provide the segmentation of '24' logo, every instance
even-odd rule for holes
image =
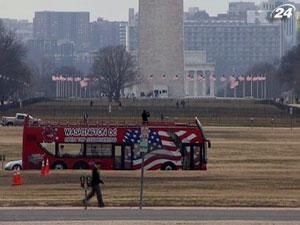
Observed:
[[[275,19],[291,18],[296,10],[296,7],[293,5],[289,4],[285,4],[280,6],[279,5],[276,9],[275,8],[271,14],[272,18]]]

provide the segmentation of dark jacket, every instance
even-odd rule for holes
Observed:
[[[148,122],[148,117],[150,117],[150,113],[144,110],[141,116],[142,116],[143,122]]]
[[[92,174],[92,178],[91,185],[94,186],[99,185],[100,183],[104,184],[104,183],[100,178],[99,172],[98,172],[97,168],[93,168]]]

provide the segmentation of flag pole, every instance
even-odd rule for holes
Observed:
[[[246,77],[244,77],[243,86],[243,98],[247,97],[246,96]]]
[[[264,84],[263,77],[261,78],[262,80],[261,79],[262,82],[260,84],[260,98],[263,99],[264,99]]]
[[[257,79],[256,84],[257,82],[256,87],[257,90],[255,91],[257,91],[256,96],[257,100],[259,97],[259,79]]]
[[[194,93],[193,93],[195,98],[196,97],[198,96],[197,85],[197,81],[198,80],[194,79]]]
[[[58,94],[59,88],[58,90],[59,86],[59,82],[60,81],[56,80],[56,98],[60,97],[59,96],[59,92]]]
[[[267,76],[265,76],[265,81],[264,82],[265,88],[264,89],[265,95],[265,99],[267,99]]]
[[[253,98],[253,76],[251,76],[251,98]]]

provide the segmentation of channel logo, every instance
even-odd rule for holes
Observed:
[[[283,4],[274,9],[271,14],[271,18],[274,19],[289,19],[294,16],[294,14],[296,11],[296,7],[294,5],[290,4]]]

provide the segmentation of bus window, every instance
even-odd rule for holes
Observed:
[[[191,168],[191,159],[192,161],[191,152],[191,146],[184,146],[183,149],[184,147],[183,152],[183,169],[186,170],[192,169]]]
[[[60,157],[74,157],[82,155],[83,149],[84,148],[83,144],[71,144],[63,143],[58,145],[58,150],[56,155]]]
[[[117,169],[122,169],[122,147],[117,145],[115,146],[114,159],[114,168]]]
[[[195,146],[193,147],[194,151],[194,169],[200,169],[200,154],[202,149],[202,145],[201,147],[199,146]]]
[[[130,170],[131,168],[132,170],[132,153],[131,146],[125,146],[124,149],[124,169]]]
[[[87,144],[86,155],[86,156],[101,157],[107,157],[111,158],[112,156],[112,144]]]
[[[42,148],[44,149],[49,153],[53,155],[55,155],[55,152],[56,146],[55,142],[51,143],[41,143]]]

